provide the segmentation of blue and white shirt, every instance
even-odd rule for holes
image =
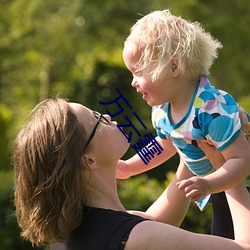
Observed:
[[[210,84],[210,80],[208,76],[201,76],[196,88],[192,101],[186,114],[181,121],[176,124],[171,124],[169,117],[169,112],[170,104],[168,103],[158,106],[154,106],[152,109],[152,123],[157,132],[158,136],[163,139],[171,138],[180,156],[184,161],[189,169],[196,175],[200,176],[208,174],[212,169],[212,165],[202,150],[197,145],[196,140],[205,140],[216,147],[218,150],[222,150],[232,143],[238,136],[241,130],[241,122],[239,116],[239,110],[236,102],[231,95],[224,91],[217,89]]]

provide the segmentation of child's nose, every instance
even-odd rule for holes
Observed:
[[[131,83],[131,86],[135,88],[139,85],[138,84],[135,78],[134,77]]]

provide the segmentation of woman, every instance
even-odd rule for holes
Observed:
[[[227,196],[232,214],[235,227],[236,240],[231,240],[213,236],[196,234],[174,227],[180,225],[189,204],[184,192],[178,189],[176,184],[180,179],[188,178],[190,174],[181,162],[176,175],[169,186],[154,204],[144,213],[131,214],[126,211],[118,197],[116,181],[116,166],[119,159],[125,153],[129,146],[125,137],[107,115],[102,115],[76,103],[68,103],[62,99],[50,99],[43,102],[36,108],[32,117],[25,127],[19,133],[15,141],[13,156],[15,172],[15,193],[16,213],[23,237],[27,238],[34,245],[40,245],[57,242],[65,242],[66,249],[89,249],[93,250],[132,249],[216,249],[250,249],[250,239],[248,229],[250,222],[250,201],[246,189],[242,185],[227,191]]]

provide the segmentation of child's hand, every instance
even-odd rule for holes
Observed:
[[[126,179],[130,177],[131,176],[130,173],[128,166],[126,162],[127,161],[121,160],[119,160],[116,168],[116,178],[119,179]]]
[[[210,193],[209,184],[207,180],[203,177],[199,177],[195,176],[188,179],[179,181],[177,184],[177,186],[180,190],[184,190],[185,194],[186,192],[186,197],[191,199],[193,202],[200,200],[200,199],[205,197]]]

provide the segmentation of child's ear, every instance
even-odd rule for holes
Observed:
[[[176,64],[174,63],[173,62],[171,66],[172,72],[175,72],[177,69],[178,68]]]
[[[179,66],[179,62],[178,58],[174,57],[171,59],[171,69],[174,77],[178,76],[180,72]]]

